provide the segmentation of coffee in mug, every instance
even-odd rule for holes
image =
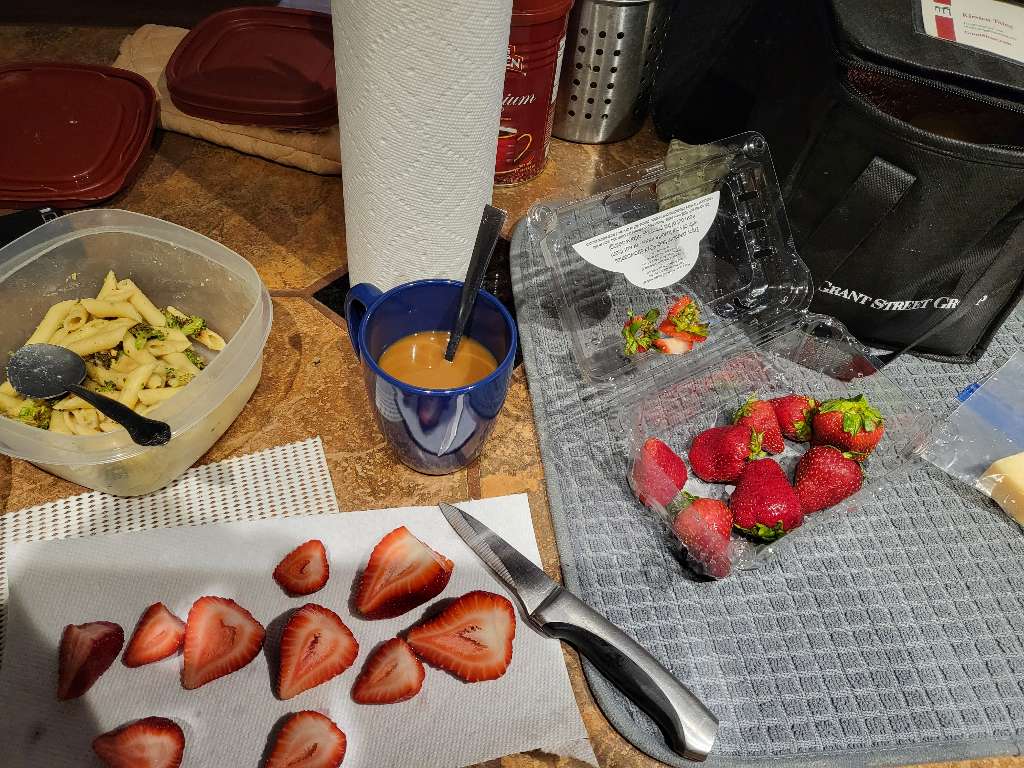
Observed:
[[[497,369],[498,363],[493,354],[479,342],[467,336],[462,338],[452,361],[444,359],[450,335],[447,331],[421,331],[403,337],[387,347],[377,361],[380,368],[389,375],[407,384],[425,389],[455,389],[473,384],[487,377]]]

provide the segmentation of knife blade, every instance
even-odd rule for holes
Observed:
[[[540,568],[480,521],[452,504],[440,503],[440,510],[455,531],[494,573],[516,600],[527,620],[544,634],[567,642],[588,659],[609,680],[652,718],[661,729],[670,748],[682,757],[702,762],[712,750],[718,729],[718,720],[692,692],[633,639],[552,579]]]

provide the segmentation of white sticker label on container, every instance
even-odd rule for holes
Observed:
[[[1024,6],[1004,0],[920,0],[924,30],[930,36],[976,48],[1024,63]]]
[[[622,273],[630,283],[645,289],[659,289],[674,284],[690,272],[699,257],[699,243],[709,230],[717,213],[719,202],[719,191],[704,196],[577,243],[573,247],[577,254],[591,264],[605,270]]]

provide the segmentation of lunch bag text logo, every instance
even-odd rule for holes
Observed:
[[[912,300],[893,300],[882,298],[878,298],[850,289],[843,288],[826,280],[818,293],[837,297],[863,306],[882,311],[904,311],[925,309],[954,310],[959,304],[959,299],[946,296]]]

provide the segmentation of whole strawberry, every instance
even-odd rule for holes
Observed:
[[[691,344],[706,341],[708,334],[708,325],[701,322],[700,312],[698,307],[689,296],[682,296],[668,310],[665,320],[660,324],[659,329],[662,334]]]
[[[811,422],[817,403],[813,398],[795,394],[789,394],[769,401],[775,412],[779,426],[784,437],[797,442],[808,442],[811,438]]]
[[[803,512],[807,514],[828,508],[857,492],[861,487],[863,480],[863,471],[859,463],[838,449],[832,446],[813,446],[801,458],[796,468],[794,487],[800,499]]]
[[[634,491],[641,503],[648,506],[657,505],[673,516],[685,503],[685,495],[682,490],[688,478],[687,468],[684,462],[668,445],[656,438],[649,438],[644,442],[632,468],[632,482]]]
[[[761,400],[752,394],[736,412],[733,420],[734,424],[748,426],[756,433],[762,435],[761,446],[764,451],[773,454],[782,453],[785,449],[783,437],[774,409],[769,401]]]
[[[852,399],[832,399],[821,403],[813,420],[812,444],[817,445],[832,445],[851,455],[856,461],[863,461],[874,449],[884,434],[884,419],[880,412],[870,405],[865,396],[862,394]]]
[[[653,345],[655,340],[659,338],[659,333],[656,326],[660,313],[657,309],[652,308],[643,315],[635,315],[630,309],[630,315],[625,322],[621,332],[624,342],[624,352],[627,356],[648,351]]]
[[[731,495],[729,505],[732,512],[734,527],[752,536],[767,541],[774,540],[802,524],[804,516],[799,498],[779,464],[774,459],[766,458],[750,462],[744,468]]]
[[[735,482],[747,461],[764,456],[761,447],[761,436],[745,425],[711,427],[697,435],[692,442],[689,453],[690,466],[695,474],[701,479],[707,482]]]
[[[698,570],[707,575],[716,578],[723,578],[729,575],[732,568],[728,549],[733,516],[727,505],[721,501],[693,496],[684,492],[684,505],[674,521],[672,527],[674,532],[684,546],[690,559]]]

